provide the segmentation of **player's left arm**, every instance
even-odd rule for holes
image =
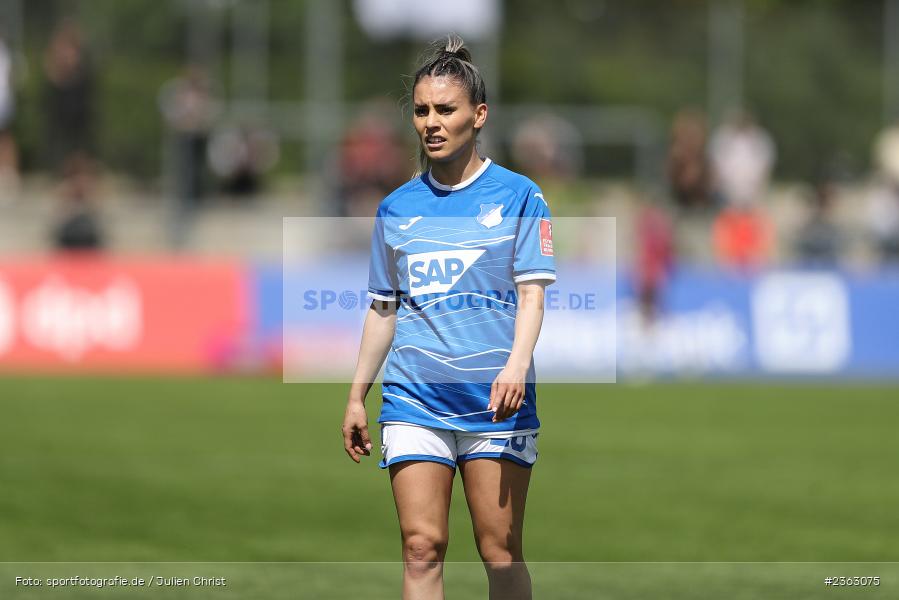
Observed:
[[[515,329],[513,345],[507,363],[492,384],[488,410],[495,411],[493,422],[502,421],[519,410],[525,397],[525,384],[533,353],[541,329],[544,312],[544,287],[548,282],[544,280],[530,280],[521,282],[516,285],[518,304],[515,320]]]

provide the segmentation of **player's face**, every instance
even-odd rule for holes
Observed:
[[[444,76],[433,77],[427,76],[420,80],[413,90],[413,124],[419,136],[419,140],[429,159],[433,162],[449,162],[461,157],[467,157],[474,145],[476,134],[486,120],[487,104],[472,105],[465,88],[455,79]]]

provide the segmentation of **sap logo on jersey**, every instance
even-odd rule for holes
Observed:
[[[444,293],[451,289],[471,266],[486,250],[480,249],[440,251],[412,254],[408,256],[408,268],[410,287],[410,295],[413,297],[427,294]]]

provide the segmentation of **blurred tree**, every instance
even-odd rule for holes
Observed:
[[[850,156],[857,170],[868,165],[871,142],[881,125],[881,52],[882,34],[879,20],[882,4],[879,0],[782,2],[753,0],[747,26],[747,105],[775,138],[780,152],[775,173],[782,177],[811,179],[820,164],[834,161],[835,157]]]
[[[704,106],[707,98],[708,0],[627,1],[560,0],[551,4],[535,0],[505,1],[500,60],[502,68],[499,93],[504,103],[519,102],[641,106],[670,120],[682,106]],[[847,156],[860,168],[868,165],[870,142],[882,123],[882,0],[745,0],[745,102],[775,139],[781,151],[776,175],[787,178],[810,177],[816,165],[836,155]],[[24,3],[27,73],[18,91],[16,131],[26,170],[37,168],[41,125],[39,109],[40,59],[54,24],[63,16],[74,15],[83,25],[97,70],[99,158],[107,167],[147,179],[159,176],[163,129],[155,102],[160,85],[178,72],[187,57],[188,0],[30,0]],[[343,88],[350,102],[384,96],[398,104],[405,92],[400,75],[410,73],[421,44],[408,41],[374,42],[354,23],[348,0],[344,0],[344,59]],[[269,2],[269,96],[276,101],[300,101],[304,95],[303,67],[305,2]],[[228,32],[221,30],[222,66],[211,75],[228,90]],[[601,175],[630,175],[629,163],[614,160],[602,163]],[[296,150],[286,146],[282,168],[293,170],[303,164],[292,158]],[[231,2],[254,0],[222,0],[209,3],[210,10],[228,11]],[[598,154],[591,148],[587,161]]]

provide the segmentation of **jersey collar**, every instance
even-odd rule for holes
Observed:
[[[435,180],[432,175],[430,168],[427,174],[430,184],[437,189],[444,191],[456,191],[467,187],[476,181],[487,169],[492,162],[490,158],[485,158],[483,163],[476,172],[467,179],[455,185],[448,185],[442,184]]]

